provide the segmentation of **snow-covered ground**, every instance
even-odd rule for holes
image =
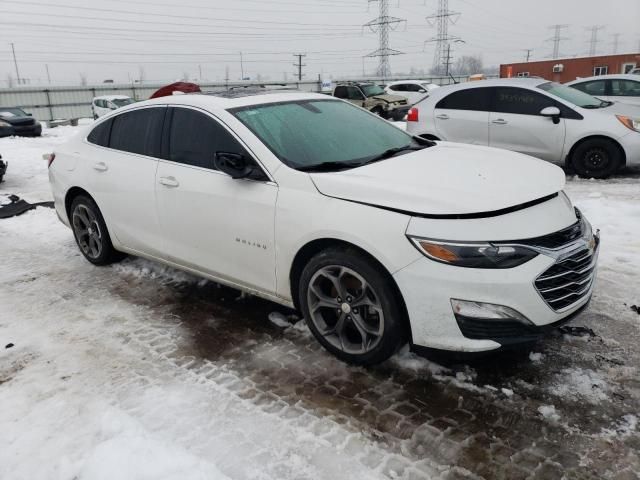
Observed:
[[[71,234],[50,209],[40,208],[0,223],[0,479],[195,479],[556,478],[636,478],[640,473],[640,351],[640,317],[630,306],[640,304],[640,170],[629,170],[609,181],[591,181],[568,178],[567,193],[602,233],[599,276],[591,308],[571,323],[591,329],[595,335],[553,335],[529,354],[504,356],[478,364],[440,365],[403,351],[385,364],[369,370],[342,365],[319,348],[305,327],[287,309],[134,257],[108,268],[94,268],[79,255]],[[45,130],[42,138],[0,138],[0,154],[10,163],[0,195],[12,193],[32,202],[51,200],[43,156],[79,129],[73,126]]]

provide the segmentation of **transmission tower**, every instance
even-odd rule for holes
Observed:
[[[449,10],[448,5],[448,0],[438,0],[438,7],[436,12],[426,18],[430,25],[437,27],[437,35],[424,43],[436,42],[432,68],[436,74],[442,74],[443,70],[447,69],[450,62],[450,43],[455,40],[460,40],[460,37],[449,36],[448,31],[449,24],[455,24],[460,16],[460,13]]]
[[[554,30],[554,36],[546,40],[553,42],[553,50],[551,58],[555,59],[559,58],[560,54],[559,46],[562,40],[568,40],[568,37],[562,37],[561,32],[569,26],[565,24],[558,24],[548,27]]]
[[[378,33],[379,39],[379,45],[378,49],[365,56],[368,57],[379,57],[379,62],[377,75],[383,78],[389,77],[391,73],[389,60],[389,56],[402,54],[403,52],[389,48],[389,30],[395,30],[402,23],[407,21],[404,19],[389,16],[388,12],[389,10],[388,0],[368,0],[369,3],[377,1],[379,4],[379,16],[363,25],[369,28],[370,30]]]
[[[612,51],[613,55],[618,53],[619,43],[619,39],[621,35],[620,33],[615,33],[611,35],[612,39]]]
[[[296,74],[298,78],[298,81],[302,81],[302,79],[304,75],[302,72],[302,67],[304,67],[307,65],[302,63],[302,58],[307,56],[305,55],[307,54],[293,54],[294,57],[297,57],[298,60],[297,63],[292,64],[297,68],[297,72]]]
[[[604,29],[604,25],[594,25],[586,29],[591,32],[590,37],[588,41],[589,46],[589,50],[588,52],[589,56],[594,56],[597,52],[598,36],[598,32],[603,29]]]

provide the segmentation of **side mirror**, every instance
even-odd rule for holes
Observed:
[[[551,107],[546,107],[540,111],[540,115],[543,116],[552,118],[554,124],[558,124],[560,120],[560,117],[561,113],[559,108],[558,107],[550,106]]]
[[[217,169],[227,174],[234,179],[246,178],[254,171],[253,167],[247,163],[245,156],[240,154],[227,152],[216,152],[214,158],[214,164]]]
[[[423,88],[420,88],[418,91],[418,93],[427,93],[427,90]]]
[[[27,113],[27,116],[31,117],[32,115],[32,113]]]

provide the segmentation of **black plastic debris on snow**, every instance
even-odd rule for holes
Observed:
[[[5,347],[5,349],[8,349],[14,347],[14,344],[12,343],[8,343]]]
[[[583,326],[562,326],[557,329],[562,333],[573,336],[582,336],[597,337],[596,333],[590,328]]]
[[[640,307],[636,305],[631,305],[630,309],[640,315]]]
[[[0,219],[8,218],[20,215],[39,206],[50,208],[54,208],[54,202],[43,202],[31,203],[27,202],[16,195],[10,195],[5,196],[10,200],[10,203],[4,205],[0,205]]]

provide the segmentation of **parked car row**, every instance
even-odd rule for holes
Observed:
[[[640,107],[633,105],[596,98],[578,89],[535,78],[489,80],[452,85],[433,90],[429,96],[412,107],[407,116],[407,131],[411,134],[434,140],[442,140],[503,148],[568,166],[584,177],[605,178],[616,172],[623,164],[640,164]]]

